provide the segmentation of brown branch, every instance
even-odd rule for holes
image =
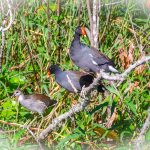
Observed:
[[[144,56],[146,57],[142,57],[141,59],[137,61],[133,64],[129,66],[129,68],[125,70],[122,74],[117,74],[113,76],[111,76],[106,73],[102,71],[100,72],[103,79],[115,81],[115,80],[118,81],[122,81],[117,85],[119,86],[125,79],[130,72],[140,65],[142,65],[142,64],[147,62],[150,61],[150,56]]]
[[[123,73],[119,75],[113,76],[112,77],[103,72],[100,72],[103,74],[99,74],[98,73],[97,78],[95,78],[93,82],[90,86],[86,88],[82,88],[82,90],[80,96],[80,101],[82,102],[71,107],[71,109],[67,112],[63,114],[62,114],[56,118],[52,120],[52,123],[45,129],[41,132],[38,138],[38,140],[41,140],[45,138],[48,134],[49,133],[53,131],[51,130],[54,130],[58,125],[62,125],[63,124],[59,124],[63,121],[71,117],[77,113],[78,113],[83,110],[84,110],[85,107],[90,103],[90,99],[89,97],[92,90],[95,89],[95,88],[99,82],[102,78],[105,79],[105,76],[103,75],[107,75],[107,78],[108,79],[119,80],[119,82],[121,77],[123,78],[120,80],[124,80],[125,76],[126,78],[128,74],[136,67],[148,61],[149,59],[150,61],[150,56],[147,56],[136,62],[132,65]]]

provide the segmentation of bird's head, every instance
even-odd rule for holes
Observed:
[[[17,89],[17,91],[16,89],[11,97],[20,97],[18,96],[22,95],[22,93],[20,89]]]
[[[78,26],[75,31],[75,33],[79,35],[79,36],[84,35],[82,36],[86,36],[86,34],[85,27],[83,26]]]
[[[56,65],[52,65],[48,67],[47,73],[47,77],[50,77],[51,74],[55,74],[56,70],[59,69],[58,65],[54,64]]]

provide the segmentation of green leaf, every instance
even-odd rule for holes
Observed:
[[[120,94],[118,90],[113,87],[109,86],[107,86],[106,89],[110,91],[110,92],[115,94],[120,97]]]
[[[138,114],[137,113],[135,104],[132,102],[132,98],[131,100],[129,99],[127,99],[124,101],[125,103],[133,113],[137,116]]]
[[[15,84],[24,84],[26,82],[26,78],[23,76],[15,76],[10,79],[10,83]]]
[[[65,138],[60,142],[59,143],[57,147],[64,147],[65,143],[66,143],[70,140],[72,139],[76,139],[80,137],[82,135],[78,133],[74,133],[76,134],[72,134],[68,136]]]

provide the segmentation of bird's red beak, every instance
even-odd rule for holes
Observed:
[[[86,35],[85,27],[81,27],[81,32],[83,36],[87,36]]]
[[[47,78],[50,78],[51,74],[49,70],[47,73]]]

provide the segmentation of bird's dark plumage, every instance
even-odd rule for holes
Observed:
[[[83,33],[83,27],[78,26],[75,32],[74,38],[71,44],[70,51],[70,56],[73,62],[78,66],[86,71],[98,73],[102,68],[105,72],[113,72],[117,73],[118,71],[114,68],[114,64],[108,57],[101,53],[96,49],[92,47],[89,47],[84,44],[80,42],[80,37]]]
[[[49,70],[50,74],[55,74],[55,79],[58,84],[67,90],[71,92],[76,93],[81,91],[83,86],[88,87],[93,81],[94,77],[91,75],[90,74],[78,71],[63,71],[56,65],[52,65],[51,67],[50,65],[48,72]]]

